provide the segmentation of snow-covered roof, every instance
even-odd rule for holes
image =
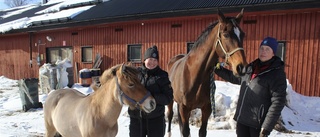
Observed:
[[[0,16],[1,20],[6,19],[11,21],[3,22],[0,26],[0,31],[1,33],[5,33],[11,30],[16,29],[21,29],[26,28],[33,25],[38,25],[47,23],[62,22],[67,21],[71,19],[82,12],[87,10],[95,6],[96,3],[101,2],[101,0],[50,0],[49,2],[42,5],[32,4],[19,7],[17,7],[10,9],[3,10],[2,12],[6,12],[7,13]],[[13,16],[21,14],[26,14],[26,12],[39,7],[41,6],[48,6],[48,7],[42,10],[33,12],[27,16],[10,20],[10,17],[14,18]]]
[[[50,0],[49,2],[41,5],[39,4],[28,5],[4,10],[0,10],[0,33],[21,32],[42,30],[49,29],[53,29],[61,27],[73,27],[76,23],[78,26],[85,25],[91,25],[123,21],[129,21],[141,19],[166,18],[171,17],[190,16],[194,16],[208,14],[214,14],[214,11],[218,8],[222,8],[224,13],[238,12],[245,7],[245,12],[260,11],[282,10],[291,9],[302,9],[319,8],[320,0],[281,0],[247,1],[231,0],[225,1],[203,0],[124,0]]]

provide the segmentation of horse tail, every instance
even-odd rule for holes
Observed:
[[[167,137],[171,137],[171,125],[173,117],[173,112],[174,114],[173,110],[173,106],[174,102],[173,99],[167,106],[167,114],[168,124]]]

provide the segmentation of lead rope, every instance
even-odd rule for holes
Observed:
[[[140,120],[140,137],[142,137],[143,127],[143,122],[142,115],[142,111],[141,108],[139,112],[140,112],[139,122]]]
[[[214,119],[216,113],[215,106],[215,92],[216,88],[214,76],[214,68],[212,72],[210,75],[210,98],[212,113]]]
[[[146,127],[147,133],[147,137],[149,137],[150,133],[149,135],[149,121],[147,116],[146,119]]]

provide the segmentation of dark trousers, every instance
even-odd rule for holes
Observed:
[[[259,137],[260,133],[260,129],[261,131],[260,127],[259,129],[250,127],[242,124],[241,123],[237,123],[237,126],[236,131],[237,137]]]
[[[129,133],[130,137],[164,137],[165,133],[165,121],[164,116],[162,116],[152,119],[144,119],[130,118],[130,123],[129,128],[130,132]]]

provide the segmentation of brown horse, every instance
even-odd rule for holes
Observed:
[[[218,21],[210,25],[201,35],[195,43],[193,47],[188,54],[178,55],[171,59],[168,64],[169,76],[174,93],[174,100],[177,104],[178,108],[178,117],[181,134],[185,137],[190,136],[189,119],[190,113],[193,109],[200,108],[202,113],[201,126],[199,130],[199,137],[205,137],[207,133],[207,127],[208,119],[212,111],[210,101],[210,76],[219,57],[225,60],[227,64],[231,65],[234,75],[243,75],[245,71],[245,67],[247,64],[242,46],[244,34],[240,28],[239,25],[243,15],[243,10],[235,17],[225,17],[222,12],[218,9]],[[168,126],[168,135],[171,136],[171,123],[173,115],[173,102],[168,105],[168,109],[167,114],[169,123]]]
[[[101,87],[97,88],[93,93],[87,96],[73,89],[63,89],[54,91],[49,94],[44,105],[44,117],[46,129],[46,137],[53,137],[57,132],[65,137],[115,137],[118,131],[117,120],[120,114],[123,104],[128,105],[132,109],[137,108],[149,113],[155,109],[156,105],[155,100],[139,81],[138,76],[139,73],[135,67],[128,66],[124,65],[117,65],[105,71],[100,78]]]

